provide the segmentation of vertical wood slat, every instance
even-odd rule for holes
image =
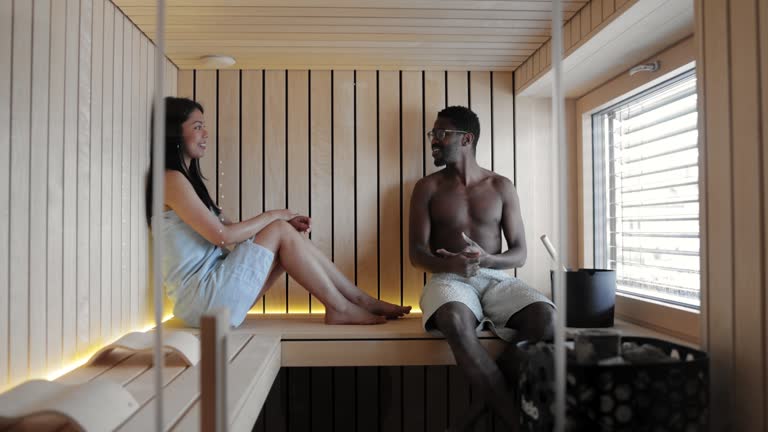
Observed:
[[[290,432],[310,432],[312,407],[315,400],[311,399],[312,395],[310,391],[311,387],[311,368],[307,367],[295,367],[286,369],[288,375],[287,404],[288,419],[287,430]]]
[[[495,172],[515,182],[515,153],[514,130],[514,101],[513,78],[511,72],[492,72],[492,79],[493,104],[492,108],[493,124],[493,159]],[[508,245],[505,237],[502,234],[502,250],[506,250]]]
[[[102,193],[101,208],[101,312],[101,334],[102,340],[111,339],[114,319],[112,311],[113,300],[112,295],[112,263],[113,223],[112,216],[113,182],[114,172],[112,168],[113,154],[113,122],[114,116],[113,109],[115,72],[114,65],[115,61],[114,38],[115,7],[110,3],[105,3],[104,14],[103,88],[102,133],[101,141],[102,151],[101,167],[102,171],[101,186]]]
[[[204,112],[205,126],[208,133],[207,147],[204,155],[199,161],[201,170],[206,179],[204,183],[215,204],[220,202],[217,190],[218,181],[221,177],[220,170],[217,169],[217,149],[218,145],[217,138],[218,129],[217,124],[217,71],[206,70],[196,72],[195,87],[195,93],[196,101],[202,105]]]
[[[144,100],[141,85],[144,80],[141,67],[141,35],[139,29],[133,28],[132,35],[132,84],[131,107],[131,139],[130,146],[131,160],[128,180],[130,185],[129,198],[128,224],[130,234],[129,239],[129,262],[128,271],[130,275],[130,286],[129,325],[131,329],[140,324],[139,317],[139,294],[140,290],[139,249],[140,211],[139,196],[140,177],[143,171],[140,160],[141,153],[147,151],[146,143],[142,129],[142,123],[141,118],[146,111],[142,109]]]
[[[402,233],[403,256],[402,265],[402,304],[418,308],[424,280],[424,272],[412,266],[410,261],[409,238],[410,201],[415,184],[424,174],[423,169],[425,161],[425,140],[422,83],[422,72],[403,71],[402,76],[402,98],[401,102],[402,110],[401,114],[402,126],[402,203]],[[426,162],[431,164],[431,155]]]
[[[379,430],[384,431],[397,431],[401,430],[403,419],[402,412],[403,404],[402,367],[391,366],[389,367],[379,367],[379,400],[380,426]]]
[[[469,85],[467,73],[462,71],[450,71],[446,73],[447,87],[447,106],[469,106]],[[526,63],[530,64],[530,58]]]
[[[762,167],[763,171],[762,180],[763,218],[762,222],[763,226],[768,226],[768,176],[765,171],[768,167],[768,43],[764,43],[768,38],[768,4],[759,1],[758,12],[759,32],[758,37],[760,42],[759,47],[760,69],[761,73],[760,80],[761,95],[760,110],[762,114],[761,125],[761,133]],[[768,373],[764,372],[768,369],[768,343],[765,343],[765,338],[768,334],[768,294],[763,293],[763,302],[763,340],[764,346],[763,359],[764,363],[763,370],[764,379],[763,386],[766,396],[764,402],[763,413],[768,412]],[[768,268],[768,254],[763,255],[763,269]],[[768,233],[763,228],[763,242],[768,244]],[[763,286],[765,286],[768,275],[764,275]],[[764,418],[764,422],[768,423],[768,418]]]
[[[377,181],[378,177],[377,164],[377,105],[378,101],[377,86],[377,71],[357,71],[355,84],[356,92],[355,106],[356,110],[356,169],[357,175],[355,179],[356,189],[356,263],[357,267],[356,278],[359,288],[373,297],[378,297],[378,254],[378,190]]]
[[[470,400],[469,383],[461,370],[456,366],[449,366],[447,379],[448,411],[448,426],[455,426],[461,416],[465,414],[470,405]]]
[[[102,342],[101,289],[101,267],[102,257],[101,243],[102,173],[103,93],[104,47],[104,24],[105,2],[97,0],[93,2],[92,16],[93,20],[92,41],[91,79],[90,136],[90,169],[89,236],[89,279],[90,283],[89,292],[89,339],[96,344]]]
[[[194,99],[194,70],[181,70],[178,72],[177,85],[177,93],[178,97],[186,98],[190,99]]]
[[[139,155],[139,170],[137,174],[137,203],[135,222],[138,226],[138,259],[137,266],[132,270],[137,271],[139,288],[137,294],[137,317],[141,326],[151,321],[150,308],[148,308],[149,298],[154,297],[149,288],[149,278],[147,272],[150,256],[147,250],[149,232],[146,219],[146,199],[145,199],[147,176],[149,168],[150,135],[149,118],[152,112],[152,96],[149,84],[149,68],[150,42],[145,38],[140,38],[140,64],[139,71],[141,78],[139,89],[139,138],[136,143],[137,151]]]
[[[580,27],[581,31],[580,35],[580,39],[585,38],[587,34],[589,34],[592,28],[591,25],[591,10],[587,5],[580,10],[579,14],[581,18],[581,22]]]
[[[602,4],[601,0],[590,1],[589,6],[591,10],[591,29],[593,30],[601,24],[603,20],[602,13]]]
[[[263,212],[264,195],[263,156],[263,72],[259,70],[255,71],[242,71],[241,101],[242,105],[241,124],[242,136],[241,155],[241,183],[242,187],[241,194],[242,205],[241,210],[243,220],[254,217]],[[179,75],[179,95],[184,95],[184,89],[187,85],[191,85],[191,78],[187,79],[185,75]],[[251,310],[255,312],[263,312],[264,304],[261,297]],[[189,84],[181,85],[188,80]]]
[[[355,257],[355,232],[350,228],[355,226],[355,150],[355,115],[354,111],[355,101],[355,92],[354,71],[334,71],[332,88],[333,94],[332,154],[333,166],[333,259],[338,268],[348,279],[355,281],[356,266]]]
[[[602,15],[603,21],[604,21],[614,13],[615,7],[614,0],[602,0]]]
[[[281,209],[287,207],[287,192],[286,177],[287,173],[286,146],[286,71],[269,70],[265,72],[264,96],[265,100],[265,119],[264,126],[265,132],[264,153],[265,167],[265,210]],[[264,301],[266,312],[286,312],[288,307],[286,277],[281,277],[265,296]]]
[[[356,431],[357,401],[357,393],[355,368],[351,367],[337,367],[333,369],[333,388],[334,392],[333,405],[333,431],[339,432]]]
[[[120,255],[121,309],[121,333],[130,328],[130,308],[131,282],[129,269],[130,265],[130,226],[129,222],[130,206],[130,187],[131,151],[134,133],[131,115],[133,93],[133,76],[132,61],[133,33],[135,29],[127,17],[123,17],[123,71],[122,94],[122,143],[120,165],[120,211],[118,218],[121,229]]]
[[[425,431],[430,432],[446,431],[448,418],[448,401],[449,397],[448,386],[448,366],[427,366],[425,379],[426,383],[425,404]]]
[[[379,403],[380,393],[379,388],[378,367],[355,367],[357,379],[356,380],[356,426],[358,431],[373,431],[378,429],[379,423]]]
[[[209,134],[208,142],[213,140],[217,141],[218,154],[217,169],[225,175],[219,175],[218,194],[218,201],[224,215],[234,222],[240,221],[240,183],[241,179],[240,162],[240,96],[241,92],[240,85],[240,72],[236,70],[221,70],[219,74],[219,80],[217,96],[218,106],[218,137],[213,137]],[[215,157],[215,153],[208,153],[206,157]]]
[[[311,71],[310,80],[310,153],[309,157],[311,162],[310,182],[311,200],[310,214],[312,218],[312,230],[311,237],[313,242],[324,255],[330,258],[333,253],[333,207],[333,197],[332,144],[331,137],[332,127],[331,116],[333,108],[331,94],[331,71]],[[317,299],[312,296],[310,307],[312,313],[319,313],[324,311],[324,305]]]
[[[67,0],[66,19],[65,53],[66,59],[65,69],[64,152],[64,177],[63,181],[64,189],[64,263],[63,280],[64,284],[63,307],[63,346],[64,358],[72,358],[76,352],[76,332],[77,310],[76,298],[77,292],[77,274],[76,270],[77,244],[76,232],[77,228],[77,159],[78,85],[79,39],[78,35],[79,21],[79,2],[75,0]]]
[[[76,289],[76,352],[82,355],[88,350],[90,342],[90,323],[89,319],[90,303],[89,235],[90,225],[90,149],[91,72],[92,18],[93,0],[80,0],[78,43],[78,103],[76,164],[77,168],[76,187],[76,221],[77,232],[76,237],[77,284]]]
[[[0,106],[0,172],[4,173],[4,180],[0,182],[0,310],[7,311],[9,306],[10,286],[9,280],[10,232],[10,166],[11,144],[10,134],[11,114],[11,105],[3,102]],[[0,100],[10,101],[12,93],[11,82],[13,61],[12,60],[13,21],[12,17],[13,3],[9,1],[5,1],[0,4]],[[8,329],[11,323],[9,315],[0,315],[0,388],[5,388],[9,382],[8,370],[10,349]]]
[[[424,95],[423,99],[424,111],[424,116],[423,120],[426,130],[431,130],[439,112],[447,106],[446,93],[446,75],[444,72],[430,71],[424,71]],[[424,173],[425,176],[435,172],[442,168],[434,166],[434,160],[431,155],[431,144],[425,136],[424,139],[424,162],[425,166]]]
[[[470,101],[471,104],[470,109],[478,115],[480,126],[480,135],[476,144],[476,159],[480,166],[487,169],[492,169],[493,160],[492,149],[493,130],[492,125],[491,86],[490,72],[478,71],[470,72],[470,90],[471,94]]]
[[[333,396],[334,392],[333,379],[333,368],[310,368],[310,396],[311,400],[310,427],[312,431],[329,431],[333,430],[333,413],[334,403]],[[316,79],[314,71],[312,75],[312,80]]]
[[[265,403],[264,412],[265,422],[265,430],[272,432],[284,432],[287,430],[288,416],[287,392],[288,394],[287,377],[288,374],[286,368],[281,368],[276,378]]]
[[[287,177],[288,203],[288,208],[302,215],[307,215],[309,211],[309,129],[309,71],[288,70],[287,95],[288,122],[287,127],[287,157],[288,173]],[[309,313],[309,295],[306,290],[291,277],[289,277],[288,286],[288,300],[287,311],[294,313]]]
[[[699,0],[697,5],[702,13],[703,27],[703,62],[697,69],[699,73],[699,83],[706,101],[701,110],[704,114],[703,135],[707,162],[705,167],[706,215],[708,226],[733,226],[731,208],[720,203],[730,202],[732,176],[730,163],[723,163],[730,160],[730,136],[731,130],[730,117],[714,109],[715,104],[727,104],[730,99],[729,87],[721,84],[729,82],[730,72],[727,62],[727,38],[707,36],[727,33],[728,25],[725,1],[709,4],[705,10],[703,0]],[[707,291],[707,303],[704,307],[707,324],[707,348],[711,353],[711,369],[720,373],[713,373],[711,379],[711,405],[721,407],[727,413],[732,411],[731,401],[725,389],[730,388],[734,367],[731,355],[734,349],[733,334],[733,246],[729,230],[706,230],[707,243],[718,247],[707,247],[708,255],[705,269],[718,268],[715,272],[707,271],[707,285],[721,289]],[[724,415],[712,415],[713,430],[726,430]]]
[[[733,230],[734,314],[739,318],[734,320],[733,337],[735,369],[731,388],[747,388],[755,382],[763,383],[765,378],[765,352],[766,336],[762,323],[766,318],[761,299],[765,294],[765,281],[762,268],[764,248],[760,236],[755,236],[755,230],[763,221],[761,202],[754,197],[760,196],[762,168],[760,164],[760,94],[754,90],[759,88],[759,31],[756,18],[757,0],[730,3],[729,13],[730,69],[735,72],[731,78],[732,162],[733,166]],[[736,430],[766,430],[765,411],[766,391],[764,387],[752,393],[748,398],[739,396],[732,413]]]
[[[46,266],[47,198],[47,169],[36,168],[30,175],[30,196],[29,219],[30,228],[29,247],[29,265],[30,269],[29,290],[29,376],[36,376],[45,371],[46,361],[46,280],[47,270]],[[36,1],[33,7],[32,42],[32,68],[31,72],[32,88],[31,101],[32,107],[41,107],[32,110],[31,131],[30,161],[36,165],[44,166],[41,162],[47,160],[48,150],[48,110],[39,108],[48,107],[49,91],[48,85],[50,67],[49,58],[50,53],[51,7],[50,1]]]
[[[122,87],[124,80],[123,58],[124,54],[123,47],[123,28],[124,20],[121,14],[116,10],[114,17],[114,62],[113,71],[114,75],[112,83],[113,88],[112,111],[112,165],[111,169],[112,185],[111,201],[112,205],[111,220],[111,253],[112,257],[110,290],[111,294],[111,331],[110,338],[117,336],[122,331],[121,318],[121,303],[122,299],[121,280],[122,276],[121,267],[121,243],[122,227],[120,215],[121,193],[121,162],[123,150],[122,133],[122,114],[123,100]]]
[[[9,341],[10,353],[9,370],[12,384],[27,378],[28,354],[29,343],[27,314],[29,302],[29,216],[28,211],[30,199],[30,149],[32,66],[32,34],[29,30],[33,21],[33,6],[30,2],[17,0],[13,5],[12,66],[12,76],[14,80],[11,95],[11,115],[10,130],[11,136],[10,159],[10,245],[10,258],[9,271],[10,289],[9,320],[10,324]]]
[[[379,138],[378,161],[380,174],[378,187],[379,205],[379,232],[385,234],[380,236],[379,266],[380,270],[379,282],[380,286],[379,299],[396,304],[401,304],[401,230],[401,194],[400,113],[401,109],[400,92],[400,73],[396,71],[381,71],[379,75],[379,115],[378,124]]]
[[[403,432],[423,432],[425,429],[425,367],[421,366],[402,366],[403,382],[403,414]]]

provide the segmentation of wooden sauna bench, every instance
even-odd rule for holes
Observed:
[[[228,414],[232,431],[250,431],[257,419],[279,369],[283,367],[447,365],[455,363],[445,340],[426,333],[421,329],[421,318],[417,315],[373,326],[326,326],[321,315],[293,315],[250,315],[240,327],[230,330],[228,341]],[[108,379],[122,384],[141,406],[118,430],[146,432],[154,429],[154,372],[151,353],[132,354],[115,349],[91,364],[80,367],[61,377],[57,381],[68,384],[79,384],[95,379]],[[181,431],[199,430],[200,414],[200,364],[187,368],[176,354],[167,354],[163,380],[165,389],[163,405],[165,429]],[[489,332],[481,332],[481,342],[495,355],[501,351],[504,344]],[[186,327],[179,320],[173,319],[164,324],[165,329],[199,334],[199,329]]]
[[[257,419],[280,367],[449,365],[455,363],[445,340],[423,332],[419,315],[372,326],[325,326],[321,315],[293,315],[249,315],[243,325],[230,331],[228,342],[228,414],[232,431],[250,431]],[[93,364],[81,367],[59,378],[60,382],[75,384],[94,379],[108,379],[121,383],[142,406],[117,430],[146,432],[154,429],[154,372],[151,354],[138,354],[130,356],[125,352],[113,351]],[[164,378],[164,419],[167,430],[188,431],[199,430],[200,414],[200,401],[199,366],[187,367],[173,354],[168,354]],[[618,320],[615,325],[624,335],[662,337],[670,337]],[[488,332],[481,332],[481,341],[492,354],[497,355],[505,344]],[[198,334],[200,329],[186,328],[180,321],[173,319],[164,324],[164,328],[176,331],[180,330]]]

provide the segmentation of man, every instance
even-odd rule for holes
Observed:
[[[527,252],[517,194],[511,181],[478,165],[475,157],[480,128],[477,115],[465,107],[452,106],[441,111],[427,135],[431,141],[434,164],[445,168],[418,181],[411,199],[410,234],[410,253],[412,265],[434,274],[423,290],[420,302],[425,330],[438,331],[445,336],[461,369],[499,416],[516,431],[519,423],[514,397],[507,390],[504,377],[495,363],[479,342],[476,330],[486,325],[500,337],[510,342],[551,338],[555,306],[542,294],[501,270],[523,266]],[[502,231],[509,249],[502,253]]]

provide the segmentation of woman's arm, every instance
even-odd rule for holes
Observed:
[[[170,170],[165,173],[165,204],[176,212],[178,216],[194,230],[208,241],[218,246],[222,246],[241,242],[251,237],[276,220],[289,220],[298,215],[288,210],[274,210],[265,212],[257,216],[238,223],[224,223],[202,203],[191,184],[182,173]]]

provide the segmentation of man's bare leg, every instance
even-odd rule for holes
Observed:
[[[456,302],[450,302],[440,307],[435,313],[432,318],[437,329],[443,333],[452,350],[458,366],[465,374],[472,385],[480,391],[480,399],[488,401],[503,421],[516,431],[519,423],[517,413],[509,409],[515,403],[511,394],[507,391],[503,375],[496,364],[480,342],[475,331],[477,323],[474,313],[464,304]]]
[[[343,274],[324,253],[318,249],[314,243],[307,239],[307,249],[323,268],[339,290],[348,300],[357,305],[362,307],[372,313],[390,318],[398,318],[410,312],[411,306],[401,306],[386,302],[375,298],[362,291]]]

